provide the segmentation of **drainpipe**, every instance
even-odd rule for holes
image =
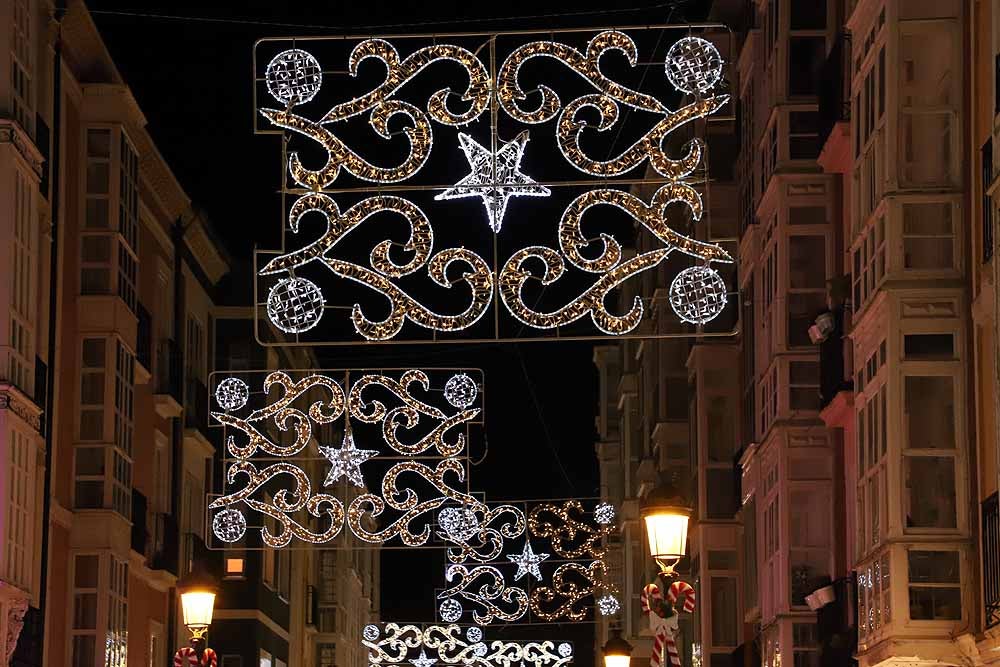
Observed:
[[[44,657],[45,646],[44,631],[49,626],[47,620],[48,555],[50,543],[50,531],[53,453],[54,443],[54,393],[57,361],[59,262],[59,224],[61,197],[60,186],[62,113],[61,92],[62,49],[61,36],[61,22],[66,10],[64,0],[57,0],[53,17],[57,24],[52,73],[53,119],[51,150],[47,167],[50,171],[51,230],[48,341],[47,352],[48,364],[46,380],[46,396],[44,408],[45,440],[42,520],[41,565],[39,592],[39,611],[43,620],[42,638],[39,649],[39,664],[45,664]]]

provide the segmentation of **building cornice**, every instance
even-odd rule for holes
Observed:
[[[0,118],[0,144],[10,144],[36,178],[41,178],[45,159],[32,140],[18,123],[10,119]]]
[[[41,432],[41,424],[40,417],[43,410],[14,385],[7,383],[0,383],[0,410],[8,410],[18,417],[37,432]]]

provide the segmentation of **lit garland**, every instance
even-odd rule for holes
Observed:
[[[246,526],[241,512],[233,506],[242,504],[274,519],[281,529],[274,535],[266,526],[260,531],[264,544],[274,547],[287,546],[293,538],[318,545],[335,539],[346,523],[357,538],[377,544],[397,537],[410,547],[425,544],[430,538],[435,512],[447,503],[456,504],[484,518],[486,525],[477,525],[478,542],[454,548],[479,559],[477,549],[492,553],[508,534],[487,524],[506,510],[491,507],[449,484],[449,477],[464,482],[465,468],[455,456],[463,452],[466,442],[464,433],[453,439],[447,434],[477,416],[481,410],[471,406],[451,416],[415,395],[415,389],[430,392],[430,379],[423,370],[402,371],[398,380],[380,373],[362,374],[347,391],[333,378],[314,373],[295,381],[284,371],[270,372],[263,382],[263,395],[268,396],[268,404],[243,418],[224,411],[212,413],[213,419],[244,434],[247,443],[238,442],[234,435],[227,436],[227,452],[236,459],[226,470],[227,485],[245,476],[247,484],[212,501],[210,509],[219,509],[213,519],[213,532],[225,543],[241,539]],[[343,502],[332,495],[314,494],[305,470],[284,460],[260,467],[249,458],[263,454],[286,459],[298,455],[314,438],[313,424],[328,424],[346,415],[350,417],[370,424],[381,424],[387,445],[400,454],[410,456],[435,448],[443,457],[434,468],[408,459],[392,466],[381,483],[382,496],[368,492],[354,498],[345,512]],[[328,485],[345,476],[354,485],[363,486],[359,465],[378,451],[355,449],[349,429],[341,449],[319,445],[316,449],[333,463],[324,483]],[[418,425],[421,417],[433,422],[430,433],[413,445],[402,442],[398,434]],[[278,489],[269,503],[254,497],[267,484],[291,477],[292,487]],[[377,533],[369,528],[388,506],[402,515]],[[329,521],[316,532],[298,522],[299,511]],[[292,430],[295,441],[283,445],[273,442],[268,433]],[[435,489],[433,497],[419,500],[419,487],[429,485]],[[523,533],[525,524],[522,514],[508,524]],[[293,404],[300,398],[311,402],[304,411]],[[363,398],[377,389],[382,393],[377,400]]]
[[[414,625],[401,625],[388,622],[373,640],[363,633],[363,645],[369,650],[368,663],[373,667],[400,665],[409,662],[411,651],[425,650],[429,657],[442,665],[460,665],[474,667],[515,667],[522,664],[526,667],[562,667],[572,661],[573,655],[572,645],[567,643],[568,649],[559,650],[551,640],[522,642],[494,640],[488,644],[482,640],[463,637],[461,627],[455,624],[443,625],[431,625],[424,628]]]
[[[495,152],[491,152],[476,142],[468,134],[458,133],[459,142],[472,171],[454,186],[435,196],[435,201],[480,196],[486,210],[490,227],[494,233],[499,233],[510,196],[527,196],[538,197],[551,195],[550,190],[546,187],[538,185],[535,181],[520,171],[520,165],[529,136],[525,130],[510,142],[506,143]]]
[[[610,587],[607,583],[607,565],[602,561],[595,561],[588,565],[577,563],[563,563],[553,573],[551,585],[534,588],[531,593],[530,600],[531,613],[536,617],[549,622],[564,619],[579,621],[587,617],[590,605],[582,604],[585,599],[591,597],[596,592]]]
[[[519,537],[524,534],[526,527],[524,512],[519,508],[508,504],[490,507],[482,503],[462,508],[471,512],[478,522],[478,529],[475,534],[464,540],[457,540],[446,532],[438,534],[442,539],[454,545],[448,548],[447,557],[450,563],[464,563],[470,560],[486,563],[500,559],[505,542]]]
[[[476,623],[482,625],[489,624],[496,620],[507,622],[515,622],[524,616],[528,609],[528,594],[520,587],[508,587],[502,573],[495,566],[479,565],[471,568],[458,564],[453,564],[446,567],[445,577],[451,586],[438,594],[438,598],[446,601],[459,597],[476,605],[473,611],[473,618]]]
[[[562,558],[571,559],[587,558],[600,559],[604,557],[606,550],[605,539],[618,529],[611,523],[602,523],[595,526],[581,519],[585,512],[583,506],[578,500],[569,500],[559,505],[548,503],[535,506],[527,516],[529,535],[549,540],[555,553]]]

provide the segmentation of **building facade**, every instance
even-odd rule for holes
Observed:
[[[16,0],[0,4],[0,190],[0,256],[10,272],[0,289],[0,483],[3,500],[0,522],[0,665],[170,665],[174,650],[188,642],[176,589],[177,580],[195,568],[208,568],[223,581],[209,640],[226,667],[345,664],[358,658],[361,628],[378,614],[378,552],[341,551],[223,552],[206,548],[206,499],[221,475],[220,443],[209,423],[211,371],[228,369],[315,368],[316,359],[305,353],[274,354],[253,343],[248,266],[235,266],[214,236],[211,221],[191,201],[156,148],[136,100],[118,72],[89,13],[80,1]]]

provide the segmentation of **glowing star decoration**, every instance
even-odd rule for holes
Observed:
[[[458,373],[450,378],[445,385],[444,394],[448,403],[454,407],[462,409],[469,407],[475,400],[478,394],[478,389],[474,381],[467,375],[463,373]]]
[[[365,640],[370,641],[375,641],[380,635],[380,630],[378,626],[373,624],[368,624],[363,628],[362,635]]]
[[[325,303],[319,287],[309,280],[298,278],[281,279],[269,292],[266,307],[269,319],[274,325],[285,333],[298,334],[309,330],[319,322]]]
[[[368,450],[356,449],[352,435],[349,431],[345,436],[342,447],[338,449],[322,446],[318,447],[321,454],[331,462],[332,466],[324,482],[324,486],[330,486],[343,476],[356,486],[364,488],[364,482],[359,465],[378,454],[377,450]]]
[[[309,53],[300,49],[290,49],[280,53],[271,60],[267,67],[265,75],[268,92],[278,101],[289,106],[300,104],[310,101],[319,91],[322,80],[322,72],[318,61]]]
[[[456,622],[461,616],[463,609],[461,604],[456,600],[448,598],[442,601],[439,610],[441,619],[448,623]]]
[[[593,514],[595,520],[598,524],[605,525],[612,523],[615,519],[616,513],[614,506],[611,503],[603,502],[595,506]]]
[[[532,551],[530,542],[526,541],[523,549],[521,555],[508,555],[507,558],[518,566],[515,576],[515,581],[520,580],[525,574],[529,574],[539,580],[541,580],[542,576],[538,565],[544,560],[548,558],[549,554],[542,553],[536,554]]]
[[[698,325],[704,324],[716,318],[723,310],[727,303],[727,289],[725,283],[716,270],[706,266],[694,266],[681,271],[674,279],[669,290],[669,302],[674,312],[682,321]]]
[[[528,131],[523,131],[512,141],[504,144],[494,153],[480,145],[465,133],[458,133],[459,143],[473,171],[451,188],[436,196],[434,200],[445,200],[477,196],[481,198],[488,216],[491,229],[497,234],[500,230],[510,196],[531,196],[538,197],[550,195],[550,189],[540,185],[519,170],[529,135]]]
[[[466,507],[448,507],[441,510],[438,516],[438,522],[443,530],[441,536],[451,541],[463,543],[478,533],[480,529],[480,524],[474,512]]]
[[[410,663],[415,667],[430,667],[436,664],[436,660],[427,657],[424,649],[422,647],[419,657],[409,660]]]
[[[227,508],[218,512],[214,517],[212,523],[213,533],[221,540],[228,543],[232,543],[236,542],[242,538],[246,531],[247,524],[245,518],[240,510],[233,508]]]
[[[667,53],[665,63],[666,76],[672,85],[681,92],[692,94],[704,93],[711,89],[720,79],[723,61],[718,50],[711,42],[691,35],[681,39],[671,46]]]
[[[598,610],[602,616],[611,616],[617,613],[620,609],[620,604],[618,600],[614,595],[609,594],[598,598],[597,602]]]
[[[223,380],[218,384],[214,395],[217,403],[223,410],[230,411],[238,410],[245,406],[249,399],[249,387],[244,381],[238,378],[229,377]]]

